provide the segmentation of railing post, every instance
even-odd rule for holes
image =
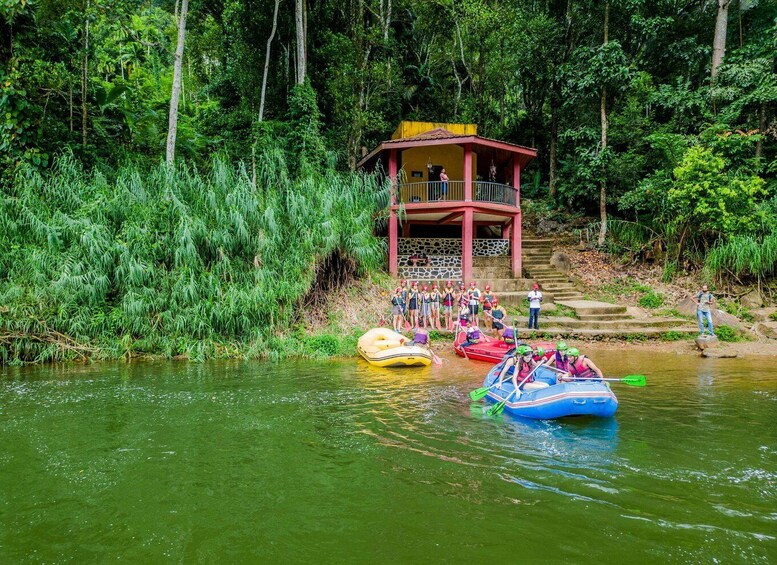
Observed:
[[[515,206],[520,208],[520,197],[521,167],[519,159],[515,155],[513,158],[513,186],[516,190],[515,195]]]
[[[389,216],[389,271],[392,277],[397,277],[398,273],[398,227],[397,214],[393,207],[396,202],[398,188],[397,185],[397,149],[391,149],[389,155],[388,171],[391,184],[390,193]]]
[[[473,276],[473,262],[472,258],[473,246],[473,224],[474,214],[472,208],[465,210],[462,223],[462,274],[465,283],[472,280]]]
[[[513,217],[511,229],[511,264],[513,276],[517,278],[522,278],[522,251],[521,214],[519,210]]]
[[[463,165],[464,185],[464,201],[470,202],[473,200],[472,195],[473,194],[472,187],[473,170],[472,145],[470,144],[464,144],[464,161]]]

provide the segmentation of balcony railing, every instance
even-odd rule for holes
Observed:
[[[511,186],[499,183],[491,182],[475,181],[473,184],[473,199],[477,201],[496,203],[516,206],[516,198],[517,192],[515,188]]]
[[[439,181],[431,181],[401,184],[399,188],[399,201],[403,203],[416,203],[442,201],[464,201],[464,181],[450,181],[446,183]],[[511,186],[499,183],[478,181],[472,181],[473,192],[472,196],[474,201],[497,203],[516,207],[517,190]]]
[[[446,183],[439,181],[431,181],[429,182],[420,182],[403,184],[399,188],[399,197],[401,202],[406,203],[414,203],[438,201],[442,200],[455,201],[464,201],[464,181],[449,181]]]

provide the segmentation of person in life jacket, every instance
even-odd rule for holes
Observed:
[[[470,288],[468,292],[468,301],[470,312],[471,317],[471,321],[476,325],[478,325],[478,319],[480,300],[481,296],[481,292],[474,281],[470,283]]]
[[[427,285],[423,283],[421,293],[419,296],[420,317],[426,327],[429,327],[431,316],[431,295],[428,291]]]
[[[545,351],[543,347],[539,346],[534,349],[534,353],[533,360],[537,362],[544,362],[545,360],[544,355],[545,357]]]
[[[533,376],[529,376],[540,363],[536,362],[533,358],[534,354],[531,347],[527,345],[521,345],[516,348],[511,356],[505,361],[498,378],[499,387],[507,377],[511,377],[513,385],[516,388],[524,382],[534,382]]]
[[[425,328],[423,320],[420,320],[418,327],[414,329],[414,332],[412,345],[419,346],[423,346],[429,348],[430,342],[428,332]]]
[[[420,295],[418,291],[418,283],[414,280],[413,282],[407,296],[408,300],[407,299],[408,320],[412,327],[416,327],[418,323],[418,312],[420,299]]]
[[[432,284],[430,295],[431,297],[431,328],[440,328],[440,309],[441,295],[438,289],[437,284]]]
[[[470,312],[468,304],[468,295],[465,288],[465,284],[460,284],[460,291],[458,295],[459,299],[458,304],[458,323],[461,330],[465,330],[466,323],[470,318]]]
[[[485,316],[488,316],[492,308],[492,304],[495,297],[491,292],[491,285],[485,285],[485,291],[481,298],[482,308]]]
[[[442,298],[443,310],[445,321],[445,329],[451,329],[453,309],[455,303],[455,291],[452,285],[452,281],[448,280],[446,283],[442,293]]]
[[[394,295],[391,300],[392,307],[393,325],[394,331],[399,332],[402,330],[404,316],[403,311],[404,301],[402,295],[402,291],[401,287],[397,287]]]
[[[461,344],[461,347],[464,347],[476,344],[478,343],[481,337],[481,333],[479,328],[470,321],[466,322],[466,341]]]
[[[556,342],[556,347],[555,354],[553,358],[555,366],[559,371],[568,372],[569,370],[569,360],[567,354],[568,348],[566,342],[562,341]]]
[[[497,297],[493,297],[491,304],[492,307],[490,311],[484,313],[491,321],[491,325],[494,330],[496,330],[497,334],[501,337],[503,336],[503,332],[505,328],[504,323],[506,316],[506,311],[503,306],[500,305]]]
[[[567,354],[569,359],[568,370],[566,374],[561,376],[565,379],[574,380],[597,379],[604,379],[602,371],[588,358],[584,355],[581,355],[577,348],[569,348]]]

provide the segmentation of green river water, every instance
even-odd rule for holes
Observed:
[[[613,385],[621,403],[615,418],[531,422],[504,415],[493,420],[467,398],[468,391],[480,385],[489,365],[447,357],[443,367],[414,370],[375,369],[358,359],[329,362],[221,362],[215,363],[155,362],[0,368],[0,563],[212,562],[231,563],[477,563],[481,562],[656,563],[777,563],[777,363],[772,359],[719,360],[641,352],[598,351],[592,357],[612,375],[648,374],[648,388]]]

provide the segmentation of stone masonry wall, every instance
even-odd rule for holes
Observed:
[[[398,255],[403,256],[409,256],[414,253],[425,253],[430,256],[461,256],[461,240],[456,238],[398,238]],[[507,256],[510,252],[510,240],[492,238],[494,239],[473,239],[473,256]]]
[[[399,277],[403,279],[424,281],[435,280],[451,280],[457,283],[463,279],[461,267],[433,267],[399,267]]]

